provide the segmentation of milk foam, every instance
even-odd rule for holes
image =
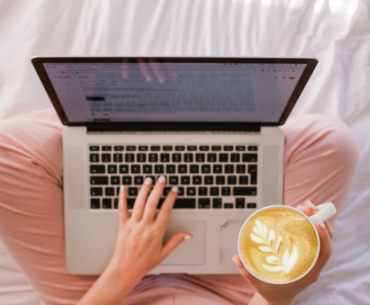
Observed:
[[[285,208],[273,208],[261,212],[254,216],[246,225],[242,233],[240,249],[244,261],[253,272],[260,277],[273,282],[283,282],[292,280],[298,277],[307,271],[315,260],[318,248],[318,244],[315,231],[309,221],[299,213],[293,210]]]

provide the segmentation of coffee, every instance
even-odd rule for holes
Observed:
[[[277,207],[261,211],[251,218],[244,228],[241,235],[240,242],[240,251],[243,261],[252,272],[259,277],[267,281],[279,283],[291,281],[303,275],[311,266],[315,261],[318,250],[318,242],[316,233],[310,222],[298,212],[292,209],[280,207]]]

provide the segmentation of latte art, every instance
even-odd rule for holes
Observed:
[[[283,282],[290,281],[304,274],[311,266],[314,262],[317,254],[318,244],[316,234],[310,222],[299,213],[291,209],[285,208],[273,208],[264,210],[252,217],[245,226],[241,236],[240,247],[242,257],[244,262],[253,273],[266,280],[273,282]]]

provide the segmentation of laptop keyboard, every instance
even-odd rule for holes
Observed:
[[[166,186],[158,205],[160,207],[172,186],[178,186],[179,190],[174,209],[253,209],[257,207],[256,199],[257,191],[257,175],[258,145],[156,145],[152,146],[140,145],[89,145],[90,204],[90,209],[118,209],[118,202],[119,186],[123,183],[128,189],[127,208],[132,209],[138,192],[146,177],[151,177],[154,182],[163,174],[166,178]]]

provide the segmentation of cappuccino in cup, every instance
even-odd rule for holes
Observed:
[[[278,284],[284,284],[295,281],[302,277],[310,271],[316,262],[320,251],[320,241],[318,233],[313,222],[320,218],[320,212],[310,217],[296,209],[285,206],[271,206],[260,210],[251,215],[240,230],[238,247],[241,260],[248,271],[259,279],[269,283]],[[326,210],[323,221],[325,221],[335,214],[335,207],[331,202],[324,205],[330,204],[331,211]],[[332,214],[327,218],[329,212]]]

